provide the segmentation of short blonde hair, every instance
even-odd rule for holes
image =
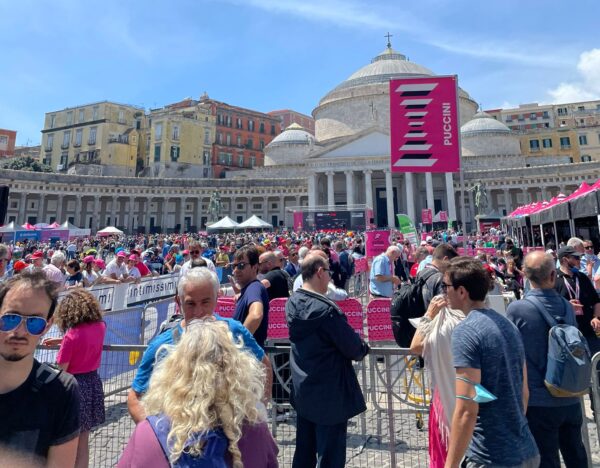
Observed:
[[[149,390],[142,401],[148,415],[159,414],[167,417],[171,424],[168,440],[171,448],[170,463],[176,462],[185,450],[193,456],[202,455],[203,441],[186,448],[186,443],[193,434],[221,428],[229,441],[228,451],[231,455],[234,467],[243,468],[238,442],[242,434],[242,425],[246,422],[253,424],[261,420],[257,406],[264,389],[264,368],[254,356],[242,349],[244,344],[235,342],[226,322],[211,317],[190,322],[177,346],[168,346],[169,354],[157,364],[150,381]]]

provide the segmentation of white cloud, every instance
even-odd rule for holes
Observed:
[[[578,80],[570,82],[562,82],[555,88],[547,91],[553,103],[575,102],[579,101],[592,100],[600,98],[600,80],[597,78],[600,77],[600,49],[595,48],[581,53],[577,66],[577,69],[580,75]]]

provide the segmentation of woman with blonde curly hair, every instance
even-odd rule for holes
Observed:
[[[266,414],[260,401],[264,390],[264,370],[260,363],[250,354],[244,351],[241,343],[236,344],[226,323],[210,318],[192,320],[176,346],[167,345],[168,355],[157,364],[151,379],[148,393],[144,397],[143,402],[148,418],[137,425],[117,467],[150,466],[157,468],[175,466],[230,467],[277,467],[277,448],[265,422]]]
[[[97,371],[100,366],[101,357],[106,328],[97,299],[85,289],[78,288],[71,291],[59,302],[56,313],[55,322],[64,334],[62,340],[52,340],[52,344],[61,344],[56,361],[60,366],[75,377],[79,385],[80,393],[80,413],[81,429],[75,467],[87,467],[89,460],[88,440],[90,430],[101,424],[105,421],[104,397],[102,383]]]

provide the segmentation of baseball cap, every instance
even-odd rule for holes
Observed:
[[[106,267],[105,263],[102,259],[98,258],[93,261],[100,269],[104,269]]]
[[[117,253],[117,257],[127,257],[126,253],[124,253],[126,252],[122,250]]]
[[[13,270],[17,272],[18,272],[26,268],[28,264],[21,260],[18,261],[13,264]]]
[[[561,248],[560,248],[558,252],[558,258],[559,260],[567,256],[573,256],[580,257],[584,254],[578,252],[571,246],[566,246]]]
[[[31,259],[39,259],[44,258],[44,255],[42,251],[36,251],[32,254],[31,255]]]
[[[427,236],[426,238],[426,242],[429,243],[433,241],[433,240],[432,236]]]
[[[84,257],[83,262],[84,264],[93,263],[94,261],[94,256],[90,255]]]
[[[137,256],[135,254],[131,254],[128,258],[128,260],[132,261],[136,261],[137,260]]]

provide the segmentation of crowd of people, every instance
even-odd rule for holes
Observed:
[[[105,421],[101,378],[98,373],[106,329],[98,303],[85,288],[100,283],[137,282],[141,277],[179,272],[176,297],[177,312],[149,344],[142,357],[128,394],[127,407],[136,426],[117,466],[200,466],[277,467],[278,448],[268,429],[267,405],[282,383],[273,382],[273,368],[289,360],[291,391],[288,397],[297,417],[293,467],[344,467],[348,420],[366,410],[364,395],[351,362],[365,359],[371,348],[354,331],[336,302],[347,297],[355,260],[365,255],[363,235],[354,232],[320,233],[227,234],[207,236],[140,236],[116,239],[89,239],[64,245],[0,245],[0,390],[0,437],[0,466],[89,466],[89,432]],[[467,240],[471,247],[485,249],[470,256],[458,255],[456,233],[439,232],[414,245],[398,236],[372,263],[369,275],[369,297],[393,298],[402,288],[419,286],[424,308],[410,344],[411,353],[422,355],[433,382],[428,436],[431,467],[560,467],[559,450],[567,467],[588,466],[580,429],[583,417],[578,397],[552,395],[544,381],[548,351],[548,325],[536,307],[541,307],[562,323],[579,327],[589,353],[600,351],[600,299],[593,283],[598,258],[585,257],[591,242],[573,238],[555,251],[534,251],[525,256],[512,239],[499,233]],[[286,314],[291,349],[289,355],[269,357],[264,351],[271,300],[287,297]],[[37,344],[55,322],[64,336],[46,343],[60,346],[56,369],[33,358]],[[214,313],[219,295],[233,295],[236,312],[231,320]],[[488,294],[515,294],[505,315],[489,307]],[[230,285],[222,285],[214,271],[219,267],[231,269]],[[56,293],[67,290],[60,303]]]

